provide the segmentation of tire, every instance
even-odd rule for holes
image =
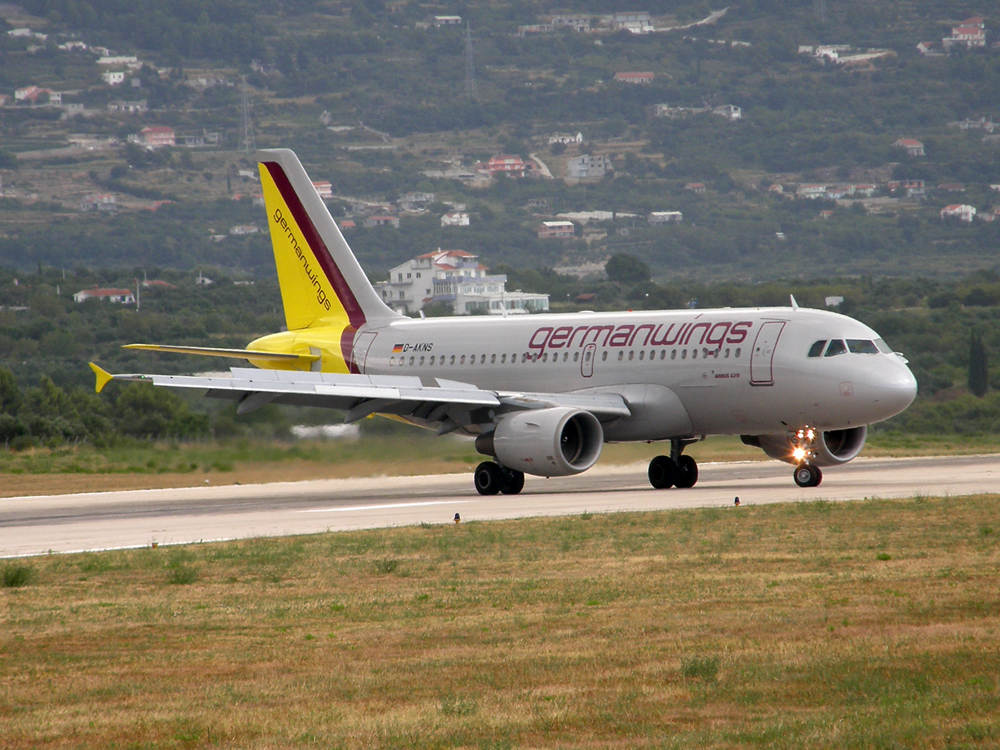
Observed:
[[[683,455],[678,460],[674,482],[676,487],[682,489],[692,488],[696,484],[698,477],[698,469],[696,461],[691,456]]]
[[[793,476],[794,480],[799,487],[815,487],[819,485],[822,480],[822,473],[819,467],[808,464],[802,464],[795,468]]]
[[[500,492],[505,495],[516,495],[520,493],[524,486],[525,477],[523,472],[508,469],[503,471],[503,478],[500,485]]]
[[[650,461],[647,474],[649,481],[653,488],[660,489],[667,489],[673,486],[675,481],[676,469],[674,462],[668,457],[660,455],[655,457]]]
[[[500,490],[503,479],[502,472],[500,467],[497,463],[487,461],[478,465],[474,473],[474,481],[475,487],[479,494],[485,496],[496,495]]]

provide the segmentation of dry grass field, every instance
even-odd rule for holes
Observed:
[[[1000,498],[993,496],[729,508],[644,514],[616,514],[408,528],[17,560],[0,563],[0,747],[5,748],[817,748],[980,748],[1000,746]]]

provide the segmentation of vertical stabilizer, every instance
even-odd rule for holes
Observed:
[[[296,155],[288,148],[257,151],[263,192],[285,314],[287,327],[291,331],[322,325],[340,325],[355,331],[367,322],[396,318],[400,315],[387,307],[373,288]]]

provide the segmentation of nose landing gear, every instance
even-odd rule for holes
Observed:
[[[698,478],[698,467],[695,459],[690,456],[681,454],[685,446],[698,441],[691,439],[673,439],[671,443],[671,456],[656,456],[650,462],[647,474],[651,485],[657,489],[667,489],[674,486],[680,489],[692,488],[696,483]]]
[[[818,487],[822,480],[822,470],[812,462],[815,457],[814,443],[817,435],[815,430],[807,426],[797,431],[792,440],[793,448],[792,455],[797,464],[793,474],[794,480],[799,487]]]
[[[800,487],[816,487],[822,482],[822,470],[817,466],[806,463],[802,463],[795,468],[793,476],[796,483]]]

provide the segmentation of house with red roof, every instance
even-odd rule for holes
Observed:
[[[959,204],[951,204],[940,210],[940,215],[942,220],[950,218],[956,218],[962,221],[971,223],[977,213],[977,209],[971,205]]]
[[[130,136],[129,140],[150,149],[166,146],[176,146],[176,139],[174,129],[168,126],[149,126],[144,128],[137,134]]]

